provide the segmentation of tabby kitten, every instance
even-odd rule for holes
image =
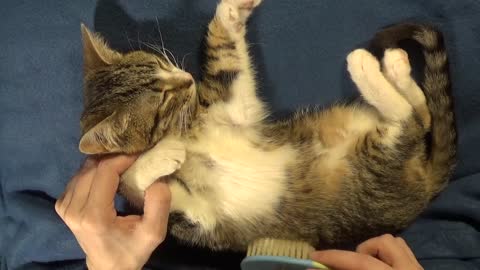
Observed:
[[[349,105],[336,105],[322,111],[304,111],[285,121],[267,121],[268,112],[263,102],[257,97],[255,77],[252,69],[245,37],[247,19],[260,0],[223,0],[218,5],[215,17],[208,26],[205,73],[198,86],[189,74],[173,65],[165,56],[138,51],[121,54],[109,48],[99,36],[82,27],[84,49],[85,89],[85,107],[81,122],[83,135],[80,142],[80,150],[85,154],[138,153],[146,151],[122,177],[121,192],[131,201],[141,207],[144,189],[160,177],[167,175],[173,197],[170,233],[187,242],[216,249],[244,250],[250,241],[260,237],[268,237],[304,240],[319,248],[341,247],[384,233],[397,231],[406,227],[446,185],[454,167],[456,146],[456,133],[451,99],[447,57],[441,34],[427,26],[413,24],[395,25],[379,33],[375,40],[384,49],[394,46],[401,38],[413,39],[422,45],[426,62],[422,90],[413,79],[407,53],[399,48],[386,49],[381,63],[365,49],[358,49],[347,55],[348,71],[366,102]]]

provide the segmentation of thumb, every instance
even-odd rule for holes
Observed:
[[[326,250],[322,251],[316,251],[311,254],[311,259],[320,263],[327,265],[327,266],[336,270],[392,270],[392,268],[380,261],[373,257],[364,254],[360,254],[355,252],[339,250]]]
[[[166,234],[168,221],[169,212],[170,208],[171,196],[170,190],[167,183],[159,181],[152,184],[145,192],[144,209],[144,214],[142,220],[143,225],[148,232],[159,237],[163,240]]]

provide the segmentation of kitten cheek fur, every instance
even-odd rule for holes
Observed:
[[[133,52],[123,55],[109,48],[99,35],[92,33],[82,24],[82,32],[84,52],[84,110],[81,121],[82,137],[79,146],[81,152],[88,154],[123,153],[131,154],[138,153],[150,148],[165,135],[185,132],[195,108],[196,95],[194,82],[191,76],[173,66],[166,58],[142,52]]]
[[[426,65],[422,89],[411,77],[407,54],[399,49],[387,50],[383,58],[383,65],[365,49],[354,50],[347,58],[349,73],[366,102],[334,106],[325,110],[304,110],[284,121],[266,121],[267,112],[265,104],[257,97],[255,79],[245,39],[246,20],[259,0],[224,0],[219,3],[215,17],[209,24],[206,45],[205,73],[198,87],[198,105],[195,91],[178,91],[174,102],[165,104],[161,110],[139,110],[143,106],[148,107],[148,100],[137,99],[150,85],[149,60],[154,57],[140,51],[121,56],[110,51],[103,42],[87,32],[92,44],[85,44],[86,79],[84,120],[86,145],[108,148],[124,152],[148,148],[147,144],[161,140],[168,133],[175,143],[163,148],[156,146],[146,153],[155,158],[143,164],[136,162],[137,171],[126,171],[134,178],[123,182],[145,187],[155,180],[135,176],[155,175],[170,157],[164,155],[171,145],[183,145],[186,153],[182,166],[171,177],[172,204],[171,233],[185,242],[217,249],[245,250],[250,241],[264,237],[306,241],[317,248],[345,248],[377,235],[396,232],[405,228],[447,184],[455,163],[456,140],[455,119],[453,115],[447,57],[441,34],[429,26],[412,24],[384,29],[377,38],[383,49],[396,47],[391,42],[399,37],[416,40],[422,45],[426,60]],[[124,193],[140,206],[143,190],[126,188]],[[161,95],[152,94],[152,104],[163,104]],[[124,137],[129,131],[136,136]]]

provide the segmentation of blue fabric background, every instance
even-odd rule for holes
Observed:
[[[107,0],[57,1],[52,0],[36,1],[5,0],[0,3],[0,231],[1,269],[82,269],[84,256],[72,235],[54,212],[54,201],[62,192],[66,184],[83,159],[77,149],[82,98],[82,54],[80,36],[80,21],[104,34],[114,48],[123,51],[140,47],[138,41],[158,43],[157,19],[166,45],[180,59],[186,54],[185,67],[198,78],[202,36],[217,4],[215,0],[152,0],[124,1]],[[344,58],[350,50],[365,44],[380,27],[411,18],[438,24],[445,33],[451,61],[459,134],[459,164],[453,181],[423,216],[403,234],[426,269],[480,269],[480,163],[478,159],[480,148],[480,24],[480,3],[476,0],[424,0],[340,0],[265,0],[250,23],[249,39],[257,67],[262,96],[269,102],[277,115],[282,115],[301,105],[317,104],[321,105],[353,96],[355,90],[346,73]],[[180,247],[170,238],[154,255],[149,267],[157,269],[237,269],[241,254],[214,254],[210,251]]]

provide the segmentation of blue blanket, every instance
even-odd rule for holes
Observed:
[[[4,0],[0,5],[0,172],[0,239],[1,269],[82,269],[84,255],[72,235],[54,212],[54,201],[63,191],[66,184],[83,159],[77,148],[79,137],[79,118],[82,106],[82,52],[80,38],[80,22],[84,22],[104,35],[113,47],[122,51],[141,48],[142,42],[159,43],[161,31],[165,45],[180,59],[185,56],[185,67],[198,78],[202,36],[215,9],[216,0],[62,1],[47,0],[41,1]],[[265,0],[250,23],[249,39],[256,63],[262,96],[270,103],[276,115],[283,115],[302,105],[317,104],[322,105],[350,97],[356,92],[346,73],[345,57],[349,51],[365,44],[380,27],[409,19],[437,23],[445,34],[451,65],[459,133],[459,163],[451,184],[431,205],[428,209],[403,235],[426,269],[480,269],[480,164],[479,160],[480,144],[480,3],[476,0],[437,1],[391,0],[353,0],[331,1],[307,0]],[[241,254],[219,253],[180,246],[169,238],[155,253],[148,267],[158,269],[237,269]]]

